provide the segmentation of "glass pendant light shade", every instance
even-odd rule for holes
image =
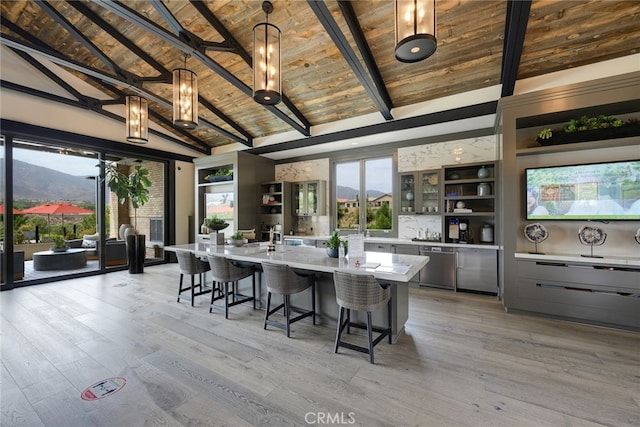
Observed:
[[[126,96],[126,129],[127,133],[126,137],[126,141],[130,142],[143,144],[148,142],[148,102],[145,98],[138,96]]]
[[[267,22],[256,25],[253,30],[253,68],[254,74],[253,97],[256,102],[266,105],[275,105],[281,101],[281,33],[278,27]],[[270,2],[263,2],[263,9],[268,15],[273,9]]]
[[[173,126],[185,129],[195,129],[198,124],[198,99],[197,76],[195,73],[185,68],[178,68],[173,70]]]
[[[436,32],[436,9],[435,0],[396,0],[396,9],[395,13],[396,29],[396,44],[395,55],[396,59],[402,62],[409,63],[417,62],[425,59],[429,57],[435,52],[437,47]]]

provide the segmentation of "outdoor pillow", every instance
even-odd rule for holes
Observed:
[[[97,241],[95,240],[91,240],[83,239],[81,247],[84,248],[96,248]]]

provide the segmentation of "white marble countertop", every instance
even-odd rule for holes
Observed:
[[[443,243],[439,241],[414,240],[389,237],[365,237],[365,243],[396,244],[424,246],[426,245],[431,246],[469,248],[473,248],[499,250],[499,246],[494,244],[479,244]],[[325,235],[285,235],[284,238],[306,239],[313,240],[327,240],[331,236]]]
[[[351,260],[347,257],[346,262],[335,258],[328,257],[325,249],[319,248],[282,246],[283,251],[273,252],[268,252],[265,244],[256,244],[237,247],[227,245],[217,246],[206,243],[196,243],[171,246],[167,246],[163,250],[174,252],[181,250],[191,251],[200,256],[214,255],[223,256],[233,260],[257,263],[266,261],[288,265],[293,268],[330,273],[336,270],[342,270],[373,274],[377,279],[399,282],[407,282],[419,272],[422,267],[428,263],[430,257],[424,256],[371,252],[366,252],[360,268],[355,268],[355,260]],[[371,264],[371,268],[366,267]]]
[[[596,257],[581,256],[574,254],[542,254],[520,253],[515,253],[514,256],[518,259],[548,262],[583,263],[591,265],[606,265],[628,267],[640,267],[640,258],[607,256],[602,258]]]

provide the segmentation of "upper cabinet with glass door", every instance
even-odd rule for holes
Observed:
[[[406,215],[415,213],[437,215],[439,214],[439,197],[440,193],[439,189],[440,175],[440,170],[431,170],[427,171],[423,171],[400,174],[400,210],[399,214]]]
[[[439,215],[439,197],[440,193],[439,188],[440,174],[440,170],[433,170],[429,171],[423,171],[418,173],[421,185],[421,198],[420,200],[421,204],[417,208],[419,213],[430,215]]]
[[[326,181],[318,180],[314,181],[307,181],[294,183],[294,194],[295,198],[294,209],[294,215],[301,216],[324,215],[326,214],[326,204],[325,200],[326,186]]]
[[[416,200],[416,180],[417,182],[416,174],[412,173],[404,173],[400,175],[400,213],[405,214],[411,214],[415,212]]]

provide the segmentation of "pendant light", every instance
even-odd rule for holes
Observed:
[[[191,55],[185,54],[185,64],[184,68],[177,68],[173,70],[173,126],[185,129],[195,129],[198,124],[198,100],[197,75],[186,68],[187,58]]]
[[[148,101],[144,98],[139,96],[131,95],[126,97],[126,141],[136,143],[144,144],[148,142]]]
[[[275,105],[281,101],[281,33],[278,27],[268,23],[268,16],[273,10],[273,4],[269,1],[262,2],[262,8],[266,15],[266,22],[255,25],[253,29],[253,67],[254,75],[253,98],[257,103],[265,105]]]
[[[409,63],[417,62],[425,59],[429,57],[436,51],[437,45],[437,41],[435,36],[436,24],[436,7],[435,0],[396,0],[395,14],[396,26],[396,41],[395,56],[398,61]]]

